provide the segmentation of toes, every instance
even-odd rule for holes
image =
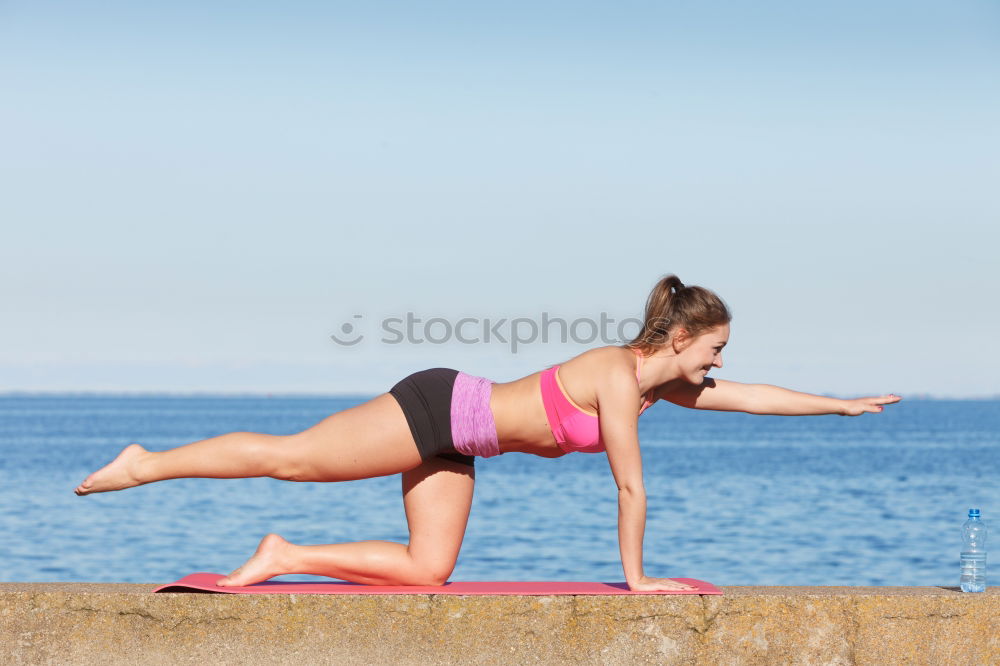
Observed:
[[[239,570],[236,570],[230,574],[216,581],[216,585],[223,586],[241,586],[242,584],[237,581]]]
[[[221,586],[240,586],[243,584],[236,582],[243,567],[239,567],[228,575],[216,581],[216,585]]]

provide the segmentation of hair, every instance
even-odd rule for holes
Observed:
[[[649,356],[672,340],[679,329],[684,328],[692,339],[716,327],[730,323],[732,316],[730,310],[720,297],[710,290],[695,285],[685,286],[675,274],[669,274],[659,280],[647,298],[643,325],[639,334],[624,346],[639,350],[643,356]]]

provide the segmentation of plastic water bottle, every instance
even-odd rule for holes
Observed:
[[[984,592],[986,588],[986,549],[987,527],[980,519],[980,509],[969,509],[969,519],[963,524],[963,548],[961,554],[961,573],[960,584],[962,592]]]

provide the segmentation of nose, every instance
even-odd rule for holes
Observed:
[[[721,353],[716,356],[715,362],[714,360],[713,365],[713,366],[718,368],[722,368],[723,366],[722,357]]]

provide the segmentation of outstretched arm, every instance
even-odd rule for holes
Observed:
[[[719,379],[705,378],[701,385],[690,385],[662,392],[659,397],[684,407],[723,411],[741,411],[754,414],[789,415],[808,415],[835,414],[856,416],[866,412],[881,413],[884,404],[894,404],[902,398],[893,394],[852,399],[841,399],[800,392],[768,384],[747,384]]]

